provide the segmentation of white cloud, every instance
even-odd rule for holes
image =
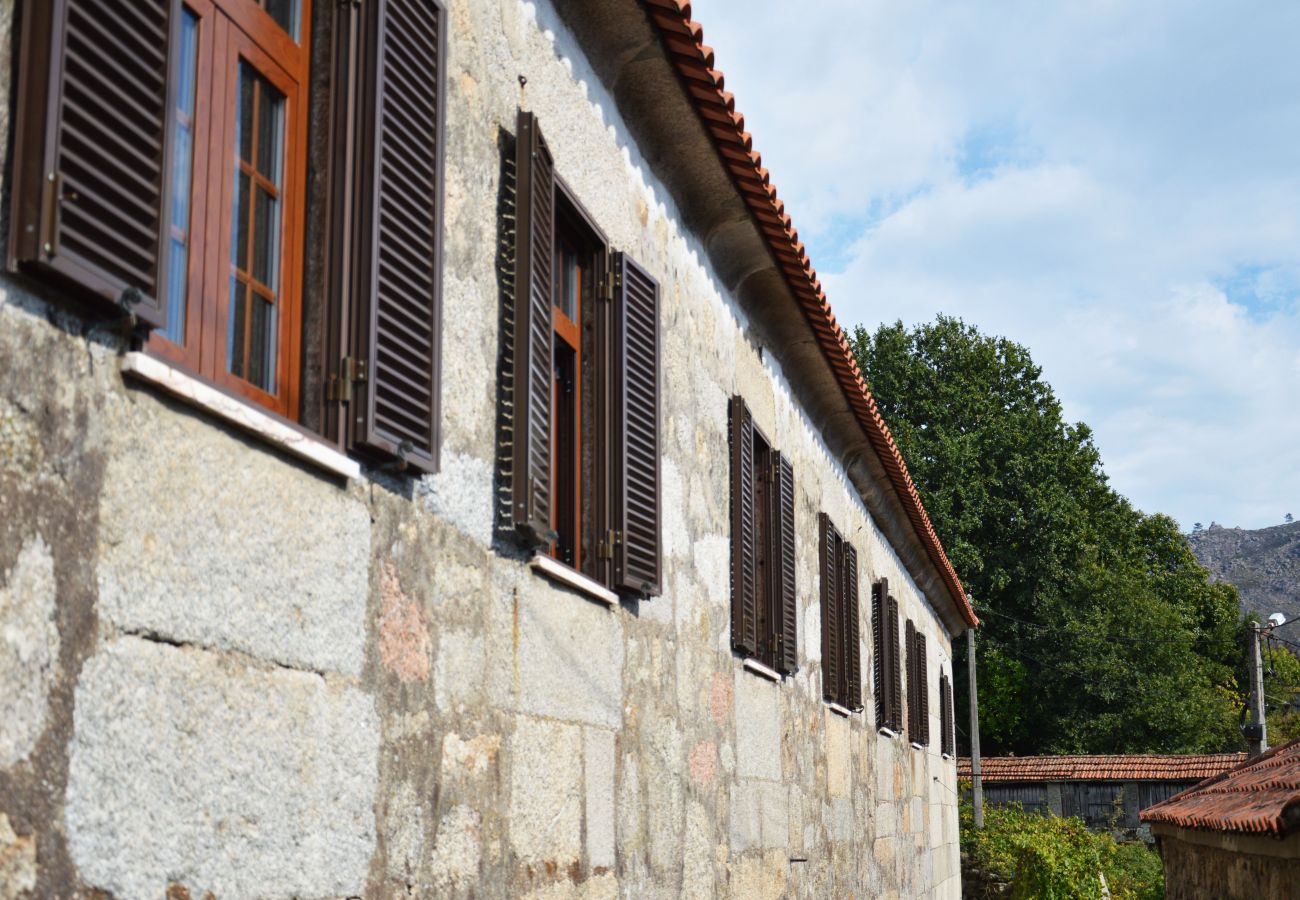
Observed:
[[[1294,50],[1300,7],[1292,4],[1093,0],[975,4],[881,0],[696,0],[694,7],[767,164],[843,322],[925,321],[942,311],[1029,345],[1071,416],[1093,425],[1112,482],[1144,510],[1169,512],[1187,527],[1194,521],[1263,526],[1300,509],[1300,57]]]

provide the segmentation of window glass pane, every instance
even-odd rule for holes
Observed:
[[[297,0],[263,0],[262,5],[275,21],[297,41],[298,35],[298,26],[299,16]]]
[[[188,254],[192,184],[193,137],[197,64],[198,18],[185,9],[181,21],[178,61],[179,66],[172,164],[172,201],[170,215],[170,244],[167,285],[167,324],[163,335],[174,343],[183,344],[185,334],[188,276]]]
[[[230,313],[227,340],[227,365],[230,373],[241,377],[245,377],[245,329],[246,317],[245,313],[247,289],[236,277],[231,277],[231,292]]]
[[[562,239],[556,245],[555,285],[556,305],[570,321],[577,322],[581,285],[581,270],[579,254],[572,244]]]
[[[236,178],[238,185],[233,204],[232,247],[232,289],[228,329],[228,371],[269,393],[274,393],[277,357],[281,191],[285,97],[250,65],[241,62],[239,77]]]

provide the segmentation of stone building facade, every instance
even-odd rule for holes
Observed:
[[[611,897],[959,897],[956,764],[939,739],[922,746],[877,726],[871,587],[886,578],[902,618],[924,636],[923,730],[946,735],[952,638],[976,623],[856,370],[774,192],[764,189],[784,251],[734,175],[690,77],[713,66],[686,4],[627,0],[451,0],[440,15],[442,142],[438,392],[432,465],[402,467],[404,455],[352,453],[319,404],[327,389],[332,261],[326,240],[336,209],[318,202],[333,183],[331,50],[355,4],[303,3],[299,42],[311,45],[302,181],[300,401],[276,414],[151,349],[145,331],[14,258],[0,279],[0,896],[247,897],[446,896]],[[508,187],[522,108],[543,128],[558,176],[611,247],[627,251],[658,285],[658,587],[650,593],[614,591],[538,559],[500,512],[504,360],[510,355]],[[793,472],[794,671],[781,677],[733,650],[729,406],[736,395]],[[819,516],[824,513],[855,550],[863,596],[857,630],[864,710],[846,710],[825,700]],[[0,116],[6,241],[19,226],[9,199],[31,187],[15,167],[23,29],[45,0],[0,0]],[[108,23],[132,14],[114,0],[57,0],[49,9],[92,8]],[[220,0],[242,16],[253,0]]]

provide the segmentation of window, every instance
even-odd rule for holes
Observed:
[[[928,688],[928,677],[926,657],[926,640],[924,634],[915,629],[913,622],[908,620],[906,626],[908,736],[913,745],[923,747],[929,745]]]
[[[852,711],[862,710],[861,689],[861,660],[857,558],[856,549],[844,539],[826,514],[819,514],[820,545],[823,697]]]
[[[656,281],[626,253],[614,251],[555,171],[553,159],[535,116],[521,110],[516,141],[513,194],[515,219],[512,321],[507,324],[510,335],[509,479],[511,524],[524,541],[613,590],[644,596],[660,593],[659,422],[659,293]]]
[[[315,127],[322,150],[329,149],[332,184],[318,202],[308,200],[307,177],[311,0],[51,0],[24,5],[9,268],[56,282],[75,298],[113,314],[154,354],[287,420],[320,419],[320,432],[336,443],[425,471],[436,468],[445,11],[440,0],[382,0],[361,4],[320,4],[316,14],[333,16],[333,41],[330,111]],[[308,247],[325,248],[330,268],[312,335],[303,331],[304,265]],[[303,345],[309,341],[324,361],[310,381],[329,385],[328,396],[301,397]],[[331,232],[307,234],[307,203],[327,205]]]
[[[791,463],[780,453],[772,449],[741,397],[734,396],[730,405],[730,443],[732,543],[732,646],[737,652],[785,675],[797,670],[797,601],[795,587],[794,487]]]
[[[898,613],[897,601],[889,592],[888,580],[882,578],[872,586],[873,672],[875,687],[875,710],[877,727],[896,736],[902,731],[902,708]]]
[[[166,321],[149,338],[150,349],[288,418],[297,410],[299,306],[306,143],[305,89],[309,48],[293,39],[300,13],[297,2],[274,0],[260,7],[231,0],[187,0],[181,8],[169,161],[171,200],[167,210]]]
[[[941,751],[944,756],[950,758],[955,757],[955,727],[953,701],[951,683],[947,675],[941,671],[940,682],[941,723]]]

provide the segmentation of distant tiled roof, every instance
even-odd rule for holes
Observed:
[[[1186,828],[1242,833],[1265,834],[1280,837],[1300,832],[1300,738],[1273,749],[1227,772],[1211,778],[1142,811],[1139,816],[1143,822],[1170,824]]]
[[[736,107],[734,95],[724,90],[725,78],[715,67],[714,50],[703,43],[703,28],[691,18],[692,10],[689,0],[640,0],[661,39],[666,54],[678,72],[688,96],[779,267],[788,286],[802,308],[819,345],[854,414],[884,466],[910,520],[966,622],[973,627],[979,624],[971,604],[934,530],[896,444],[857,365],[843,328],[837,321],[815,270],[776,190]]]
[[[1198,780],[1223,773],[1242,763],[1248,756],[1244,753],[1191,755],[1091,755],[981,758],[981,778],[985,782],[1072,781],[1185,781]],[[972,775],[970,758],[963,757],[958,759],[958,776],[968,778]]]

